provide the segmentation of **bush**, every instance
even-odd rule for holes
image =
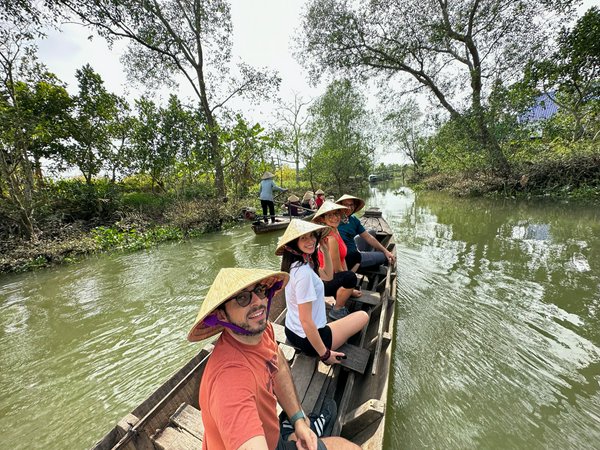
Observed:
[[[149,192],[128,192],[122,195],[122,201],[123,209],[127,211],[133,211],[154,216],[158,215],[163,213],[168,200],[164,195],[159,195]]]

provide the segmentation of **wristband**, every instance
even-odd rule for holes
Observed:
[[[298,420],[305,419],[306,417],[302,409],[297,412],[290,418],[290,422],[293,427]]]
[[[331,355],[331,351],[328,347],[326,351],[321,357],[320,355],[320,359],[322,362],[326,362],[330,357]]]

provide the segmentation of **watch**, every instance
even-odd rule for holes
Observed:
[[[306,416],[303,411],[304,410],[300,410],[294,414],[290,419],[290,422],[293,427],[294,427],[295,423],[296,422],[301,419],[305,419],[306,417]]]

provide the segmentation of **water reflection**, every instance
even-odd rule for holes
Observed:
[[[369,197],[367,204],[380,206],[396,234],[400,271],[393,373],[386,448],[593,448],[600,439],[600,253],[600,222],[597,209],[564,204],[453,198],[377,184],[361,194]],[[6,448],[87,448],[198,349],[184,340],[201,300],[221,266],[278,268],[279,260],[274,255],[278,233],[256,236],[245,226],[189,242],[168,244],[148,251],[91,258],[82,264],[0,278],[0,432]]]
[[[400,264],[411,268],[400,282],[399,340],[395,348],[398,363],[395,369],[393,401],[398,428],[388,436],[391,448],[567,448],[592,448],[600,437],[598,379],[600,358],[597,315],[593,306],[598,303],[598,254],[591,251],[599,245],[598,214],[594,209],[561,205],[531,205],[515,202],[493,202],[482,200],[459,200],[421,193],[404,211],[400,232],[402,246]],[[562,423],[569,423],[572,431]]]

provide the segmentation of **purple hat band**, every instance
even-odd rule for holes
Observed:
[[[216,314],[212,313],[206,317],[203,321],[204,325],[211,327],[220,325],[224,327],[228,328],[237,333],[245,335],[249,335],[253,334],[252,332],[236,325],[231,323],[222,321],[218,319]],[[273,296],[274,296],[275,292],[279,290],[283,284],[281,280],[274,283],[266,292],[266,297],[268,298],[267,311],[267,318],[269,315],[269,313]]]

